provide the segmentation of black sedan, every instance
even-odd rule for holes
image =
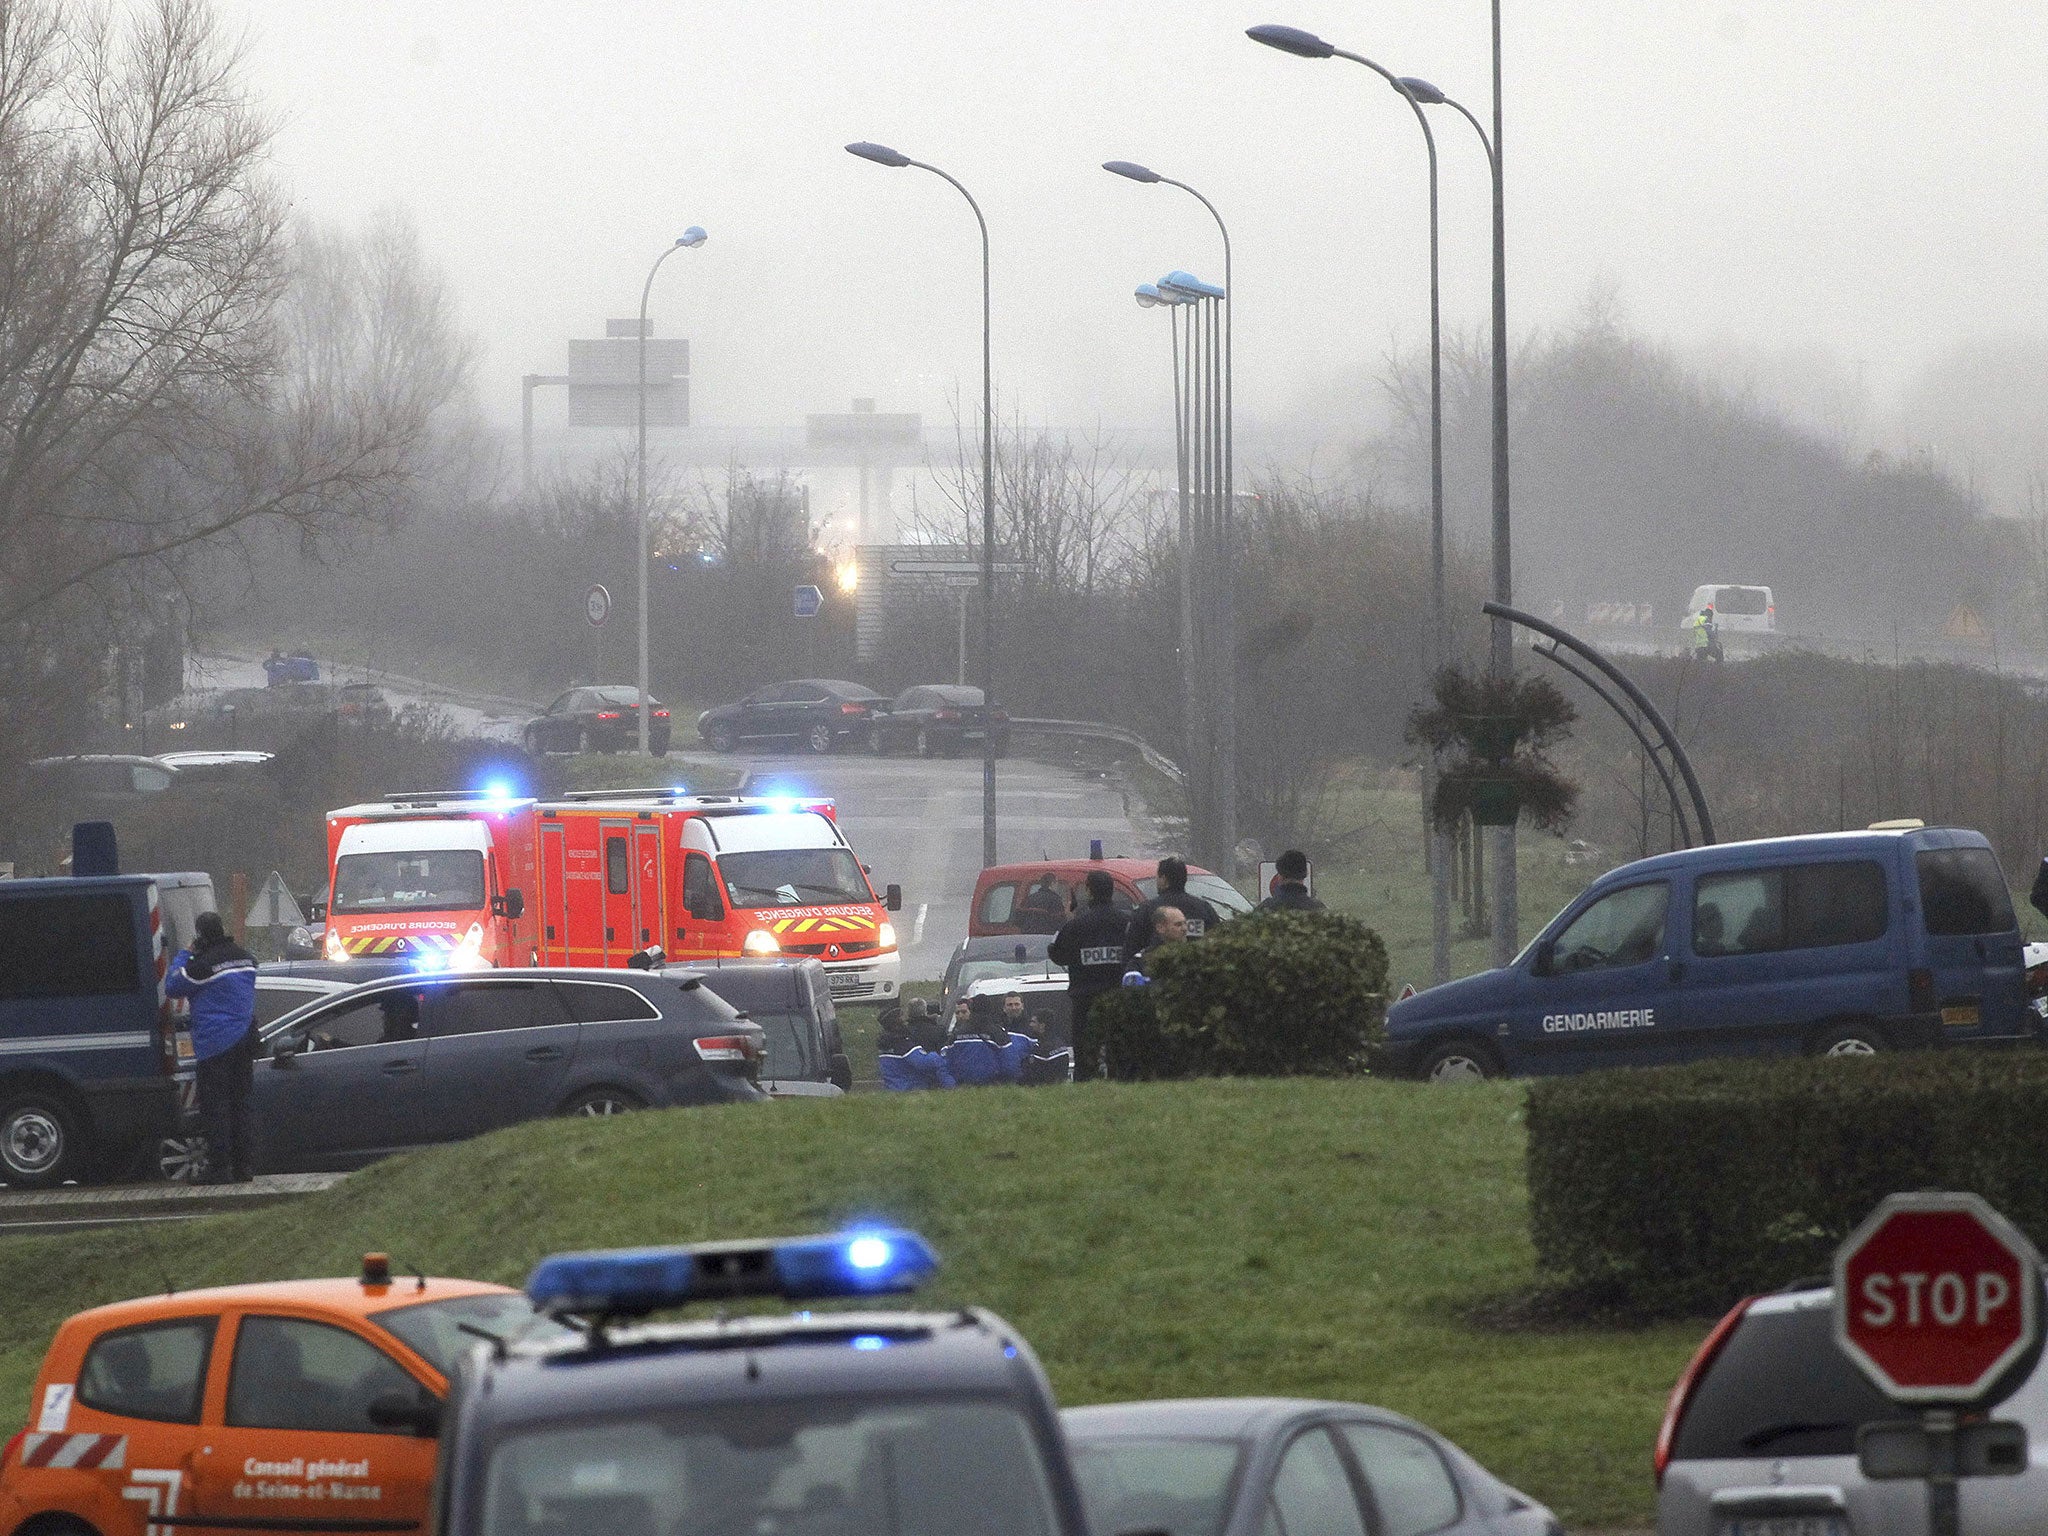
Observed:
[[[1415,1536],[1563,1536],[1552,1512],[1490,1474],[1456,1445],[1418,1424],[1382,1409],[1352,1404],[1281,1399],[1195,1399],[1121,1404],[1066,1410],[1061,1414],[1090,1528],[1100,1532],[1160,1532],[1172,1536]]]
[[[1009,751],[1009,718],[1001,706],[989,707],[980,688],[958,685],[917,685],[904,690],[875,719],[870,739],[873,750],[883,755],[895,750],[912,751],[921,757],[950,756],[969,746],[979,753],[986,735],[992,733],[997,756]]]
[[[698,975],[568,968],[391,977],[314,1000],[263,1028],[253,1084],[259,1171],[349,1169],[401,1149],[468,1138],[515,1122],[552,1115],[604,1116],[642,1108],[759,1100],[765,1034],[702,984]]]
[[[552,702],[543,715],[526,724],[521,737],[529,757],[551,752],[569,753],[608,752],[638,748],[640,693],[632,685],[587,685],[568,689]],[[650,696],[649,749],[655,757],[667,755],[671,736],[670,711]]]
[[[800,743],[813,753],[827,753],[848,742],[867,742],[876,712],[888,706],[878,694],[859,684],[833,679],[804,679],[761,687],[736,703],[718,706],[699,716],[699,734],[712,749],[725,754],[746,746]]]

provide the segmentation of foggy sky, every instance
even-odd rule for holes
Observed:
[[[1222,279],[1214,227],[1185,194],[1111,178],[1098,162],[1131,158],[1200,186],[1232,221],[1238,402],[1247,433],[1279,429],[1304,451],[1340,441],[1388,347],[1421,343],[1426,323],[1425,173],[1420,134],[1401,99],[1355,64],[1292,60],[1242,37],[1262,20],[1303,26],[1489,111],[1486,0],[1153,0],[218,0],[250,39],[250,81],[282,120],[274,169],[303,211],[343,221],[393,202],[411,211],[482,343],[478,393],[492,422],[516,429],[521,373],[561,371],[565,341],[634,311],[648,265],[685,225],[703,223],[711,241],[664,266],[651,305],[658,334],[692,338],[699,447],[744,434],[800,434],[802,416],[865,396],[946,426],[951,393],[978,391],[978,243],[967,206],[938,178],[855,161],[840,146],[869,138],[947,167],[980,197],[993,233],[997,388],[1035,419],[1158,437],[1169,429],[1166,319],[1132,304],[1131,287],[1177,266]],[[1856,418],[1845,435],[1947,445],[1970,437],[1968,349],[1999,341],[2009,415],[2012,373],[2048,407],[2048,291],[2038,277],[2048,229],[2039,175],[2048,10],[2027,0],[1955,0],[1939,7],[1815,0],[1505,0],[1510,308],[1515,330],[1567,323],[1596,284],[1612,289],[1639,330],[1787,384],[1802,409]],[[1477,328],[1486,317],[1487,197],[1484,160],[1468,126],[1440,108],[1447,323]]]

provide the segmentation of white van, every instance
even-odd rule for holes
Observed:
[[[1724,632],[1773,633],[1776,629],[1774,595],[1768,586],[1722,584],[1705,584],[1695,588],[1685,611],[1688,620],[1709,605],[1713,605],[1717,628]]]

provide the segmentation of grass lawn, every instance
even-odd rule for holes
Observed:
[[[740,785],[749,770],[745,761],[707,755],[693,757],[677,750],[659,759],[636,752],[586,753],[548,759],[549,765],[560,770],[565,791],[681,786],[694,793],[730,793]]]
[[[947,1261],[932,1300],[991,1305],[1027,1332],[1068,1404],[1166,1395],[1291,1394],[1382,1403],[1433,1424],[1578,1526],[1643,1522],[1652,1505],[1649,1456],[1663,1396],[1700,1335],[1701,1325],[1510,1335],[1466,1325],[1463,1306],[1532,1282],[1523,1193],[1522,1089],[1506,1084],[1449,1092],[1406,1084],[1304,1079],[891,1095],[641,1114],[605,1122],[543,1122],[387,1163],[306,1202],[194,1223],[12,1239],[0,1246],[0,1291],[15,1299],[0,1320],[0,1422],[22,1423],[30,1381],[55,1323],[73,1309],[180,1285],[352,1272],[363,1250],[387,1249],[402,1266],[517,1283],[538,1256],[557,1249],[811,1231],[857,1217],[887,1217],[927,1232]]]

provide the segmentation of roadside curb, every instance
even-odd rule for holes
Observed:
[[[255,1209],[319,1193],[340,1183],[347,1174],[266,1175],[245,1184],[203,1186],[165,1183],[98,1187],[71,1187],[39,1191],[0,1190],[0,1234],[73,1229],[143,1221],[181,1220]]]

